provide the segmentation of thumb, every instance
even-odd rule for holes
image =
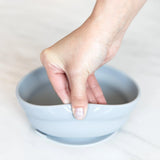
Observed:
[[[70,83],[71,97],[72,110],[73,114],[76,119],[81,120],[85,118],[87,110],[88,105],[88,101],[86,91],[86,83],[87,79],[83,76],[80,74],[81,75],[76,75],[71,77],[69,80]]]

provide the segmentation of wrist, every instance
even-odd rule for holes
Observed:
[[[108,35],[111,39],[118,33],[122,31],[123,32],[125,31],[132,20],[137,13],[143,5],[146,0],[97,0],[95,6],[91,15],[90,14],[90,19],[92,19],[93,24],[103,31],[103,34],[108,34]]]

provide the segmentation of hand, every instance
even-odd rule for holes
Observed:
[[[142,4],[126,0],[109,0],[111,1],[103,0],[99,0],[96,4],[92,14],[80,27],[58,42],[52,46],[44,50],[41,54],[41,59],[42,63],[46,69],[49,79],[53,87],[58,95],[64,103],[71,103],[74,116],[78,119],[82,119],[86,116],[88,102],[93,103],[105,104],[107,103],[103,95],[103,93],[94,75],[95,70],[107,62],[112,59],[117,52],[119,48],[125,32],[128,26]]]

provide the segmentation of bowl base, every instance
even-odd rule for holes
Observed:
[[[115,135],[116,132],[113,132],[107,135],[97,137],[89,138],[67,138],[69,137],[63,138],[54,136],[48,135],[42,132],[43,131],[36,130],[36,132],[40,135],[42,135],[49,139],[51,139],[51,140],[59,142],[64,144],[75,145],[85,145],[95,143],[101,141],[105,139],[107,139],[114,135]]]

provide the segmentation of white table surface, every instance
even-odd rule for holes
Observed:
[[[133,78],[139,85],[141,89],[141,98],[139,103],[131,115],[129,120],[119,133],[111,139],[91,146],[77,147],[68,146],[53,142],[37,135],[30,126],[22,109],[17,102],[15,94],[15,88],[17,83],[25,74],[41,65],[39,58],[41,50],[51,45],[80,25],[87,17],[90,13],[93,7],[95,1],[91,0],[45,0],[41,1],[13,0],[0,0],[0,160],[78,160],[98,160],[160,160],[160,1],[156,0],[147,2],[130,27],[125,37],[121,48],[116,57],[108,64],[125,72]]]

